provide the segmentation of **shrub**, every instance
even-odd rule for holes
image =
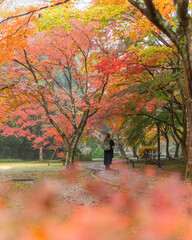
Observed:
[[[104,156],[104,151],[102,147],[99,146],[95,149],[94,150],[92,153],[92,157],[95,158],[103,158]]]
[[[154,159],[157,153],[157,147],[155,146],[142,146],[144,147],[140,147],[138,150],[138,155],[139,159],[144,159],[148,162],[146,163],[151,163],[152,159]]]

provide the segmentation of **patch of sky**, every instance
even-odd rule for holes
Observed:
[[[10,2],[10,6],[13,7],[23,6],[30,5],[45,3],[48,3],[52,1],[47,0],[18,0],[20,1],[16,0],[11,0]],[[82,0],[75,3],[76,8],[84,10],[82,9],[84,9],[90,5],[90,0]]]
[[[20,1],[16,0],[12,0],[10,4],[12,7],[16,7],[21,6],[31,5],[43,3],[48,2],[45,0],[18,0]]]

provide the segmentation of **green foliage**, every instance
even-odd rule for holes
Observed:
[[[4,158],[21,159],[25,160],[34,159],[38,159],[38,150],[34,150],[32,147],[32,142],[23,137],[18,138],[14,136],[5,137],[1,135],[0,138],[0,158]]]
[[[76,9],[68,7],[66,6],[68,5],[62,5],[64,6],[59,6],[55,8],[51,9],[47,9],[43,11],[42,18],[39,19],[40,23],[38,26],[38,28],[40,31],[45,30],[49,31],[54,28],[61,26],[66,30],[70,31],[72,28],[70,24],[70,21],[74,18],[79,18],[80,16],[80,12]]]
[[[152,61],[152,65],[159,64],[164,64],[165,62],[171,60],[169,59],[174,57],[174,53],[172,48],[167,47],[163,46],[149,46],[145,48],[137,47],[133,47],[130,49],[138,51],[137,53],[137,57],[139,58],[140,63],[147,63],[145,62],[149,60]]]
[[[92,157],[95,158],[103,158],[104,156],[104,152],[102,147],[98,146],[93,150],[92,155]]]
[[[148,134],[148,137],[145,137],[147,131],[150,131],[155,124],[156,124],[158,120],[163,122],[170,126],[172,123],[170,117],[170,103],[172,104],[171,108],[174,113],[173,117],[174,125],[177,129],[180,135],[183,129],[182,123],[183,119],[183,99],[186,99],[184,94],[182,99],[181,91],[185,92],[185,87],[183,70],[181,69],[179,65],[175,65],[175,69],[169,70],[162,70],[154,74],[154,78],[152,78],[144,82],[130,86],[127,91],[137,96],[137,100],[132,102],[130,100],[127,106],[138,115],[130,118],[125,117],[123,122],[122,129],[127,137],[127,142],[129,146],[138,145],[153,145],[156,140],[156,134],[157,133],[153,132],[154,139],[149,138],[151,134]]]
[[[150,128],[153,128],[154,122],[152,119],[144,116],[137,116],[137,115],[130,118],[125,118],[122,127],[122,132],[123,130],[125,137],[126,135],[126,144],[129,146],[135,146],[142,145],[151,144],[155,141],[154,140],[150,135],[150,137],[145,134],[152,129]]]
[[[128,24],[126,24],[122,16],[124,12],[126,12],[128,9],[128,5],[126,4],[116,4],[118,3],[112,4],[111,3],[104,6],[103,4],[101,4],[93,7],[91,6],[85,13],[85,20],[87,21],[96,20],[100,22],[103,26],[107,26],[108,24],[112,22],[121,23],[121,22],[124,23],[124,28],[128,27]]]

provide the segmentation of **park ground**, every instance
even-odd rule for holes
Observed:
[[[152,188],[154,183],[160,179],[166,182],[166,178],[172,174],[178,174],[183,180],[185,166],[184,162],[179,159],[177,160],[162,160],[162,168],[160,169],[155,165],[149,166],[142,162],[135,162],[135,166],[133,169],[131,163],[128,163],[124,160],[115,158],[112,165],[113,171],[108,171],[104,170],[103,160],[89,162],[83,161],[77,163],[77,171],[66,173],[65,168],[61,162],[51,162],[49,166],[47,162],[42,163],[36,162],[0,162],[0,181],[3,183],[9,183],[11,192],[19,194],[21,196],[31,189],[35,186],[45,181],[56,181],[61,184],[62,188],[58,198],[61,204],[64,202],[69,205],[82,206],[96,206],[100,204],[100,200],[88,194],[87,190],[90,182],[94,183],[96,186],[98,182],[105,183],[106,189],[104,194],[106,198],[115,191],[119,191],[123,187],[124,183],[128,184],[132,187],[143,182],[147,188],[143,191],[147,191]],[[147,173],[149,168],[152,169],[153,174],[148,175]],[[22,205],[18,195],[17,197],[18,201],[18,206]],[[17,205],[15,201],[11,204]]]
[[[112,170],[104,170],[103,161],[90,161],[92,162],[81,161],[77,163],[76,169],[70,170],[66,170],[61,162],[53,162],[48,166],[47,162],[42,163],[36,162],[0,162],[0,169],[0,239],[27,240],[112,240],[118,239],[122,240],[133,239],[145,240],[153,239],[162,240],[166,239],[183,240],[192,238],[180,238],[182,234],[191,237],[190,226],[186,225],[186,212],[191,223],[192,190],[191,185],[183,180],[184,167],[184,163],[178,160],[162,161],[162,169],[158,169],[157,165],[151,166],[141,162],[135,162],[135,168],[124,160],[120,159],[113,159]],[[6,236],[1,239],[1,235]]]

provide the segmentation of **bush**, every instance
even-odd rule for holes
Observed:
[[[103,158],[104,156],[104,151],[102,147],[98,146],[92,153],[92,157],[95,158]]]
[[[139,159],[146,159],[144,160],[148,163],[151,163],[152,160],[155,159],[157,152],[157,147],[153,146],[142,146],[144,147],[140,147],[138,150],[138,155]]]

